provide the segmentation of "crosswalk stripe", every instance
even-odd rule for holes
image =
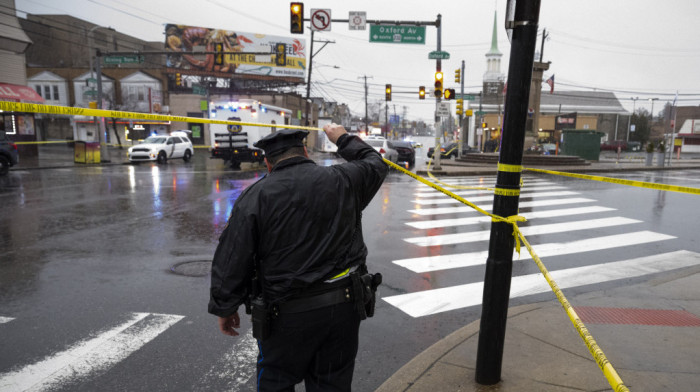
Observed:
[[[547,197],[567,196],[571,196],[579,194],[578,192],[568,191],[554,191],[550,192],[541,192],[521,193],[520,198]],[[412,200],[412,203],[420,205],[429,205],[452,204],[462,203],[461,202],[452,198],[445,198],[441,199],[430,199],[422,200],[424,199]],[[469,198],[468,201],[475,202],[493,200],[493,194],[490,195],[480,196]]]
[[[241,336],[229,351],[212,367],[198,384],[197,391],[225,390],[230,391],[240,390],[243,385],[256,373],[257,347],[257,340],[252,337],[252,329]]]
[[[562,190],[568,188],[564,186],[552,185],[543,185],[541,186],[523,186],[521,190],[535,191],[546,190]],[[441,192],[436,190],[431,191],[433,192],[428,192],[424,191],[420,192],[415,192],[414,196],[418,198],[448,198],[450,197]],[[493,193],[493,191],[481,190],[450,190],[455,194],[461,196],[465,196],[482,194],[487,193]]]
[[[559,233],[615,226],[638,223],[643,222],[638,220],[621,217],[610,217],[606,218],[565,222],[523,227],[519,230],[526,236]],[[482,230],[484,231],[429,236],[408,238],[404,239],[404,241],[423,247],[432,246],[437,246],[471,242],[484,241],[489,239],[492,230]]]
[[[529,220],[540,218],[545,218],[584,214],[614,211],[614,208],[598,206],[591,206],[589,207],[583,207],[549,210],[544,210],[521,213],[520,215]],[[480,215],[475,217],[435,220],[411,222],[405,222],[405,224],[418,229],[427,229],[457,226],[462,226],[490,222],[490,216]]]
[[[15,318],[7,317],[0,316],[0,324],[7,323],[13,320]]]
[[[76,379],[103,374],[111,367],[131,354],[184,317],[179,315],[140,313],[133,313],[129,320],[90,339],[82,341],[62,352],[56,353],[38,362],[26,366],[16,371],[0,374],[0,391],[23,391],[28,389],[39,390],[57,389],[64,384],[74,382]]]
[[[649,231],[640,231],[629,233],[599,237],[560,243],[533,244],[537,253],[541,257],[548,257],[595,251],[642,244],[672,239],[677,237]],[[485,264],[488,254],[488,250],[475,252],[446,255],[432,256],[395,260],[393,263],[418,273],[466,267]],[[531,258],[529,252],[522,251],[519,260],[527,260]],[[514,260],[518,261],[518,255],[514,252]]]
[[[581,203],[593,202],[597,200],[586,198],[564,198],[562,199],[552,199],[528,201],[519,203],[519,208],[536,207],[550,206]],[[452,207],[424,208],[409,210],[407,211],[411,213],[421,215],[433,215],[457,213],[470,212],[476,211],[472,207],[466,206],[459,206],[457,207]],[[492,210],[492,204],[487,205],[476,205],[480,208],[486,211]]]
[[[669,271],[700,264],[700,254],[693,252],[682,250],[673,252],[620,261],[566,269],[554,271],[550,271],[551,275],[561,289],[583,286],[611,281],[645,276],[651,274]],[[467,284],[381,298],[412,317],[420,317],[442,312],[469,307],[481,304],[483,293],[483,282]],[[516,298],[528,295],[543,293],[550,291],[550,287],[540,273],[514,277],[511,282],[510,298]]]

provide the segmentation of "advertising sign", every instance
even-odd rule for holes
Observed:
[[[221,30],[202,27],[167,24],[166,29],[165,47],[169,53],[166,57],[166,66],[187,73],[201,75],[222,76],[222,74],[243,74],[304,79],[306,66],[306,51],[305,40],[289,37],[276,36],[227,30]],[[281,43],[287,44],[286,65],[282,67],[275,64],[275,46]],[[214,52],[216,44],[223,44],[223,64],[215,65],[215,53],[195,55],[186,52]],[[252,52],[264,52],[269,54],[250,54]]]
[[[555,130],[574,129],[576,128],[576,124],[577,114],[576,112],[573,113],[557,115],[555,118]]]

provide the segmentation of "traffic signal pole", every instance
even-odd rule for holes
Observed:
[[[517,215],[518,209],[522,159],[530,89],[540,7],[540,0],[517,0],[515,7],[514,20],[507,26],[513,30],[508,78],[502,145],[499,160],[496,188],[494,193],[493,214],[505,217]],[[504,222],[492,222],[488,257],[486,266],[476,368],[476,383],[490,385],[500,382],[511,279],[514,242],[513,229],[512,225]]]
[[[437,122],[436,120],[435,128],[435,144],[433,156],[434,166],[434,170],[441,170],[441,160],[440,139],[442,135],[441,121]],[[441,14],[437,14],[437,51],[440,52],[441,50]],[[441,59],[438,58],[436,61],[436,73],[442,71],[441,66]],[[437,96],[436,99],[436,112],[437,114],[437,109],[441,101],[441,97]],[[444,82],[444,76],[443,78],[443,84]],[[436,116],[436,119],[440,118]]]

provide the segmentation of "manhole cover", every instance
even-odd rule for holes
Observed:
[[[171,271],[176,274],[193,277],[197,277],[206,276],[211,273],[211,260],[205,260],[203,261],[191,261],[181,262],[176,264],[171,267]]]

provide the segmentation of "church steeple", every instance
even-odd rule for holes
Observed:
[[[492,39],[491,48],[488,54],[496,54],[501,55],[501,53],[498,49],[497,36],[497,13],[495,10],[494,15],[494,22],[493,26]]]
[[[483,76],[483,81],[484,93],[488,95],[498,94],[502,90],[505,79],[505,75],[501,71],[501,60],[502,54],[498,49],[498,39],[497,30],[498,26],[497,21],[497,11],[494,11],[494,22],[493,26],[491,48],[485,55],[487,63],[487,69]]]

